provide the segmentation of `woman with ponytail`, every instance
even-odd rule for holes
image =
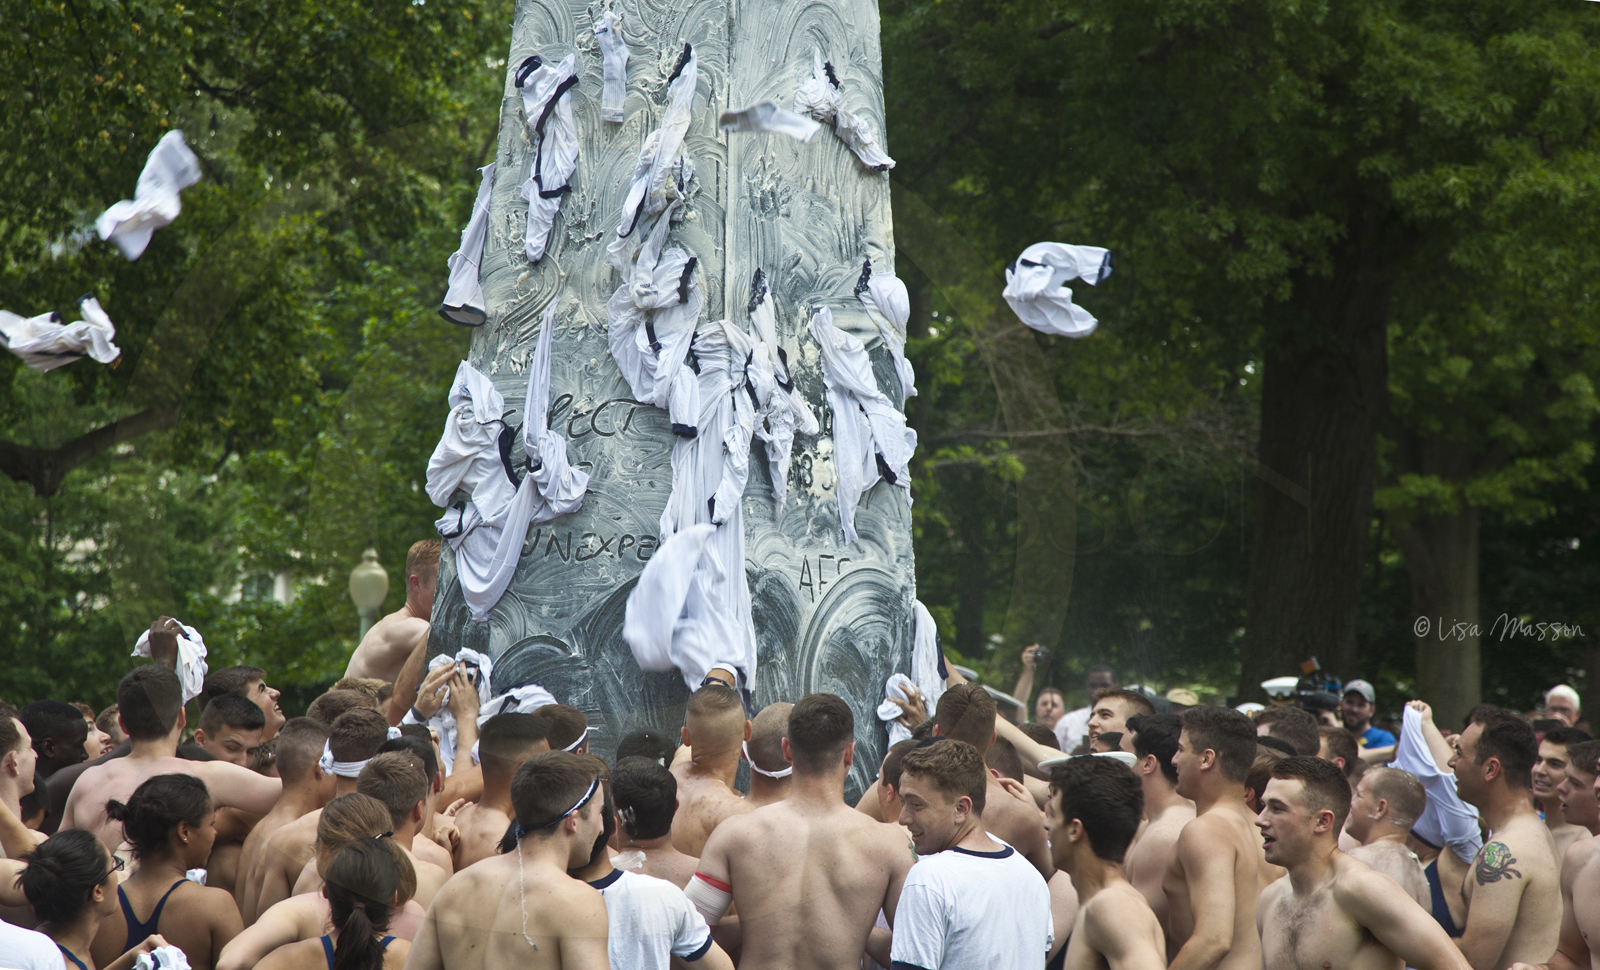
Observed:
[[[38,845],[26,858],[27,866],[17,881],[40,922],[37,930],[54,941],[68,970],[132,970],[139,955],[168,944],[160,935],[150,935],[109,963],[96,962],[90,945],[103,921],[117,912],[117,874],[123,867],[122,861],[113,857],[94,834],[82,829],[62,830]],[[8,955],[0,953],[0,962]]]
[[[389,836],[366,836],[345,843],[324,867],[325,882],[322,891],[330,906],[332,932],[317,939],[298,942],[278,948],[257,966],[262,970],[403,970],[411,944],[388,934],[390,918],[401,907],[403,875],[410,864]]]
[[[242,931],[242,921],[233,896],[223,889],[209,888],[187,880],[186,870],[205,866],[216,837],[215,814],[211,796],[204,782],[188,774],[154,775],[138,787],[126,803],[110,799],[105,806],[110,819],[121,822],[125,840],[132,846],[139,870],[116,890],[117,912],[102,924],[92,946],[96,962],[107,963],[157,931],[184,952],[193,970],[212,970],[223,947]]]

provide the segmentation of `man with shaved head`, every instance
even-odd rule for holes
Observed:
[[[308,814],[320,811],[333,797],[334,777],[322,770],[319,761],[329,736],[326,724],[308,717],[290,719],[280,730],[277,741],[277,763],[283,791],[276,805],[253,829],[244,842],[238,868],[241,877],[236,881],[235,892],[241,913],[247,922],[254,922],[258,912],[256,906],[261,884],[261,862],[267,841],[283,827]]]
[[[783,742],[787,736],[789,714],[793,705],[786,702],[778,702],[765,707],[752,722],[752,734],[744,749],[746,759],[750,766],[750,789],[745,801],[753,808],[771,804],[788,797],[791,785],[792,767],[783,753]]]
[[[671,769],[678,782],[678,809],[673,819],[672,836],[674,846],[686,855],[699,857],[712,831],[725,819],[754,809],[734,788],[738,765],[744,744],[751,739],[753,731],[737,691],[717,682],[697,689],[686,705],[686,722],[682,730],[683,747]]]
[[[1348,854],[1393,879],[1423,908],[1431,910],[1432,896],[1422,865],[1406,846],[1406,840],[1414,823],[1420,818],[1427,805],[1426,790],[1415,776],[1401,769],[1378,766],[1367,770],[1355,787],[1351,808],[1344,831],[1359,842],[1361,846],[1349,849]]]
[[[519,767],[531,756],[548,750],[549,723],[536,714],[506,712],[489,717],[480,732],[479,747],[484,789],[479,800],[462,808],[455,818],[461,837],[453,852],[456,872],[497,853],[499,844],[514,816],[511,795],[511,781]]]

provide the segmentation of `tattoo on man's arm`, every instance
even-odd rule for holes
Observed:
[[[1492,842],[1485,845],[1474,869],[1474,876],[1478,885],[1483,885],[1497,882],[1504,878],[1522,878],[1520,871],[1512,867],[1517,861],[1504,843]]]

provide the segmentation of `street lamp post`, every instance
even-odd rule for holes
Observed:
[[[358,610],[361,620],[358,643],[376,622],[389,588],[389,575],[378,562],[376,549],[370,546],[362,555],[362,561],[352,569],[349,580],[349,593]]]

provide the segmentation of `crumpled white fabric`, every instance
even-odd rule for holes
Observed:
[[[660,127],[647,137],[639,154],[622,211],[617,238],[608,247],[608,258],[612,265],[628,276],[640,262],[645,273],[654,268],[654,261],[644,262],[636,258],[642,237],[649,238],[655,221],[675,217],[686,199],[694,169],[692,162],[684,151],[684,140],[691,118],[691,108],[698,79],[697,59],[690,44],[686,44],[667,86],[667,104]]]
[[[895,163],[876,142],[866,121],[850,113],[842,107],[841,86],[835,74],[831,62],[825,64],[819,50],[813,49],[813,76],[801,85],[794,98],[793,111],[797,114],[810,117],[820,122],[833,124],[836,134],[867,168],[881,172],[894,168]]]
[[[44,373],[88,356],[100,363],[110,363],[120,357],[120,350],[112,342],[115,336],[115,326],[92,294],[79,298],[80,321],[69,324],[60,324],[58,314],[51,312],[28,318],[0,309],[0,341],[30,368]]]
[[[209,871],[205,868],[196,868],[194,869],[187,869],[185,873],[185,878],[190,881],[205,886]]]
[[[873,273],[870,260],[866,260],[855,288],[856,295],[877,327],[881,337],[890,353],[901,388],[900,403],[902,410],[906,401],[916,394],[914,369],[905,356],[905,346],[910,309],[908,292],[903,282],[891,274]]]
[[[939,633],[935,619],[920,600],[913,600],[914,633],[911,678],[918,688],[928,711],[932,713],[945,689],[945,682],[939,671],[941,656]]]
[[[458,489],[470,492],[470,502],[454,507],[436,522],[436,527],[455,552],[457,577],[474,620],[484,621],[514,576],[528,525],[551,520],[580,509],[590,476],[570,465],[564,437],[547,426],[551,356],[557,299],[552,299],[545,312],[535,353],[530,361],[522,440],[527,462],[520,483],[513,485],[499,442],[504,429],[503,400],[487,378],[465,361],[459,367],[449,400],[452,408],[444,433],[429,463],[427,492],[435,504],[445,508]]]
[[[1412,827],[1413,832],[1431,845],[1450,848],[1465,863],[1471,863],[1483,845],[1477,809],[1462,800],[1456,790],[1456,779],[1452,772],[1437,765],[1422,735],[1420,714],[1408,707],[1402,711],[1402,729],[1391,766],[1410,772],[1423,784],[1427,795],[1427,806]]]
[[[439,738],[438,747],[445,775],[449,775],[452,770],[457,746],[458,728],[456,719],[449,707],[450,690],[446,688],[441,694],[441,707],[425,723],[435,731]],[[470,648],[462,647],[453,656],[441,653],[429,659],[427,666],[429,672],[451,663],[465,663],[476,667],[473,686],[481,699],[487,694],[493,671],[493,660],[489,656]],[[408,711],[402,723],[416,723],[416,718]]]
[[[180,948],[170,945],[155,948],[137,957],[134,970],[191,970],[191,966],[187,960],[186,955]]]
[[[714,539],[720,528],[709,523],[692,525],[667,538],[649,559],[626,603],[623,635],[641,669],[654,671],[679,670],[688,689],[696,690],[712,666],[727,666],[728,647],[744,641],[731,605],[724,597],[728,577]],[[750,689],[755,665],[753,633],[736,670],[741,691]],[[743,574],[741,553],[738,571]]]
[[[876,711],[878,718],[885,723],[888,733],[889,745],[911,738],[911,732],[897,721],[906,711],[893,701],[907,701],[910,696],[906,689],[915,686],[912,680],[904,674],[896,672],[890,675],[885,684],[885,698],[879,705]]]
[[[607,303],[608,341],[612,354],[635,399],[668,411],[673,432],[680,437],[693,437],[698,433],[699,383],[687,360],[704,301],[695,273],[697,260],[675,247],[666,251],[650,274],[641,273],[624,280]]]
[[[324,749],[318,761],[318,765],[325,774],[351,779],[358,778],[372,758],[346,762],[336,760],[331,750],[331,741],[325,741]],[[392,740],[403,736],[400,727],[390,726],[387,731],[387,739]],[[402,723],[406,723],[403,718]]]
[[[164,134],[152,150],[137,181],[134,200],[121,200],[104,211],[96,220],[96,229],[102,240],[112,241],[129,261],[137,260],[147,247],[155,230],[171,224],[181,212],[180,191],[198,182],[202,174],[198,159],[187,145],[181,130],[174,129]]]
[[[906,427],[904,414],[878,389],[867,352],[859,339],[834,325],[829,307],[815,309],[809,328],[822,353],[824,382],[833,419],[832,430],[840,522],[846,545],[857,539],[853,516],[861,497],[882,478],[903,490],[908,506],[911,502],[909,463],[916,447],[916,430]]]
[[[812,119],[784,109],[771,100],[763,100],[747,107],[723,111],[719,117],[719,129],[730,133],[763,132],[784,134],[803,142],[809,142],[821,128],[820,124]]]
[[[181,630],[177,639],[178,654],[176,671],[180,680],[185,705],[200,694],[209,670],[207,662],[207,649],[199,632],[180,621]],[[152,658],[149,630],[139,636],[131,656]]]
[[[528,261],[536,263],[544,256],[547,239],[563,195],[567,193],[578,158],[578,143],[571,105],[571,90],[577,83],[575,54],[570,54],[553,69],[534,54],[525,60],[516,73],[516,83],[520,90],[530,137],[538,143],[529,174],[521,189],[521,196],[529,202],[525,248]]]
[[[796,431],[812,436],[821,431],[817,420],[805,398],[795,387],[785,353],[777,339],[773,299],[763,271],[758,268],[753,275],[751,297],[747,307],[750,321],[750,336],[756,341],[746,375],[758,402],[755,433],[765,446],[776,509],[780,517],[785,507],[793,440]]]
[[[1097,319],[1072,301],[1072,291],[1065,284],[1076,277],[1093,286],[1113,275],[1112,251],[1098,247],[1045,242],[1029,246],[1006,271],[1006,284],[1002,295],[1022,322],[1031,328],[1048,334],[1079,338],[1089,335],[1097,326]]]
[[[626,67],[630,52],[624,37],[618,27],[619,19],[614,12],[607,11],[594,29],[603,58],[603,83],[600,116],[602,121],[613,122],[623,122],[627,80]]]
[[[469,222],[463,231],[458,249],[448,259],[449,275],[448,290],[438,311],[449,322],[468,326],[480,326],[486,321],[486,304],[480,281],[480,264],[487,236],[490,199],[497,164],[492,162],[480,170],[480,183]]]

